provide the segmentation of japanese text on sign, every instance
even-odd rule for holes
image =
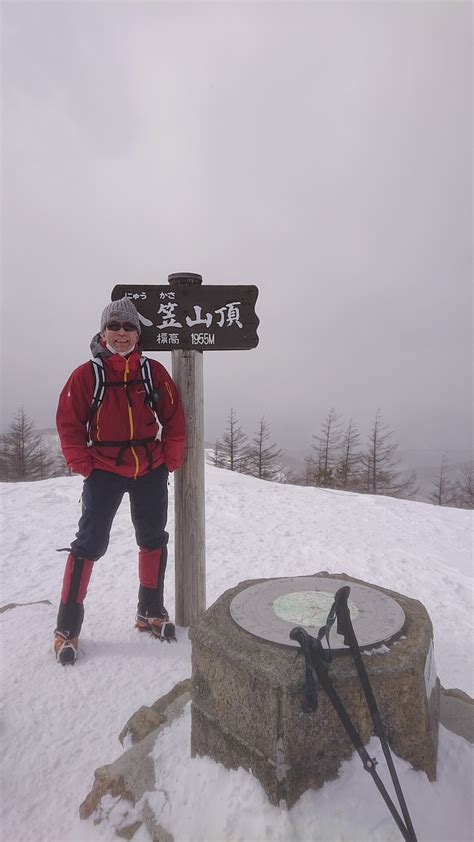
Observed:
[[[137,309],[142,329],[141,344],[144,349],[176,350],[181,349],[236,350],[256,347],[258,340],[256,329],[259,323],[254,307],[259,292],[255,286],[211,286],[197,285],[190,288],[177,287],[173,288],[154,286],[139,287],[135,286],[115,286],[112,295],[114,301],[125,295],[133,301]]]

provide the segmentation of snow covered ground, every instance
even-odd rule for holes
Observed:
[[[126,497],[116,518],[107,555],[96,565],[86,601],[86,617],[80,643],[82,655],[73,668],[60,668],[52,653],[52,639],[65,555],[54,552],[72,541],[80,512],[81,478],[63,477],[42,482],[2,485],[2,569],[0,606],[19,604],[0,613],[2,632],[2,809],[0,830],[6,842],[76,842],[113,839],[114,812],[106,826],[78,820],[78,807],[91,788],[96,767],[112,762],[122,751],[117,737],[126,721],[142,705],[149,705],[190,673],[190,647],[186,629],[178,629],[179,645],[165,645],[138,634],[133,628],[137,585],[136,554]],[[441,684],[474,694],[472,650],[472,512],[390,499],[268,483],[206,466],[208,605],[226,589],[246,578],[344,572],[422,600],[434,623],[436,663]],[[159,823],[175,835],[175,842],[375,842],[402,838],[357,755],[342,765],[340,777],[317,792],[307,792],[290,812],[270,805],[257,780],[243,770],[227,771],[207,758],[189,759],[190,708],[158,738],[154,751],[158,784],[149,798]],[[465,842],[473,838],[472,792],[473,746],[440,727],[438,780],[434,783],[396,757],[396,764],[420,842]],[[174,609],[173,566],[170,562],[166,588],[168,610]],[[135,837],[136,842],[148,842],[149,836],[142,828]],[[173,556],[173,515],[169,520],[171,560]],[[379,756],[377,741],[372,740],[369,751]],[[383,758],[378,769],[384,774]]]

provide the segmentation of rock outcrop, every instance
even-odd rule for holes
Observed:
[[[125,751],[114,763],[100,767],[95,772],[95,780],[91,791],[79,808],[80,819],[87,819],[92,816],[96,824],[108,818],[112,810],[120,803],[121,818],[115,832],[119,838],[132,839],[137,830],[144,824],[154,842],[173,842],[172,836],[156,823],[153,811],[144,799],[139,816],[135,806],[148,792],[153,791],[155,784],[155,775],[154,764],[150,754],[153,749],[160,730],[168,726],[179,716],[190,699],[192,680],[188,679],[176,685],[171,692],[160,698],[150,707],[142,706],[127,722],[119,737],[122,744],[127,737],[131,737],[132,747]]]

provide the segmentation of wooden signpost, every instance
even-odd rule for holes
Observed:
[[[254,311],[259,289],[255,286],[202,286],[202,276],[194,273],[176,273],[168,276],[169,286],[147,285],[118,285],[113,288],[111,299],[116,300],[128,295],[136,306],[141,321],[141,346],[144,351],[172,351],[172,374],[182,400],[186,421],[186,446],[184,466],[174,474],[175,500],[175,573],[176,623],[187,627],[206,609],[205,554],[205,482],[203,380],[203,350],[244,350],[256,347],[258,343],[257,329],[259,320]]]

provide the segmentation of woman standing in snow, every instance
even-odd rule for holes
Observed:
[[[132,520],[139,549],[139,591],[136,623],[137,629],[150,631],[162,639],[174,639],[176,631],[163,604],[163,590],[167,556],[167,531],[168,473],[182,466],[184,450],[184,414],[175,384],[161,363],[141,356],[139,349],[140,324],[138,312],[130,299],[125,297],[106,306],[102,314],[100,333],[93,338],[91,345],[93,360],[78,367],[71,375],[60,395],[56,421],[63,453],[69,468],[85,477],[82,500],[83,509],[76,538],[71,545],[65,569],[54,644],[57,657],[62,664],[74,663],[84,614],[83,603],[94,563],[106,553],[113,520],[125,492],[129,493]]]

